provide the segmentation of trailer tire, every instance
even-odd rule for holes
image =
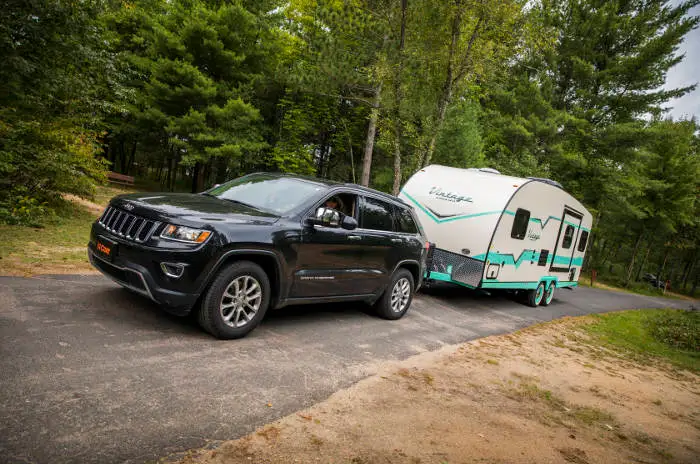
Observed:
[[[542,302],[545,291],[545,282],[540,282],[535,289],[529,290],[527,294],[527,302],[529,306],[533,307],[537,307]]]
[[[552,302],[555,289],[556,285],[554,281],[552,281],[548,285],[541,302],[539,303],[543,306],[547,306]]]

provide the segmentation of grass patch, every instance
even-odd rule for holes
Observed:
[[[638,310],[618,312],[592,316],[594,322],[583,327],[587,332],[600,342],[634,357],[653,358],[663,358],[678,367],[696,372],[700,371],[700,352],[696,350],[682,349],[669,343],[666,339],[683,339],[683,346],[689,343],[697,348],[700,335],[698,319],[700,315],[694,312],[688,311],[665,309],[667,310]],[[674,324],[672,329],[667,324]]]
[[[662,297],[674,299],[694,300],[688,295],[675,292],[673,287],[668,291],[664,293],[662,289],[656,288],[645,282],[640,282],[632,281],[626,288],[624,282],[614,278],[606,277],[601,278],[599,276],[595,281],[595,288],[600,288],[610,290],[656,297]],[[579,280],[581,285],[591,286],[590,276],[584,277],[583,275]]]
[[[611,429],[618,423],[612,414],[597,408],[569,403],[553,394],[550,390],[543,389],[533,383],[523,382],[516,387],[512,387],[505,393],[511,398],[520,402],[527,401],[538,403],[542,405],[546,405],[552,413],[546,414],[541,417],[545,423],[551,422],[563,424],[562,419],[572,419],[579,423],[587,426],[600,425],[604,425]]]
[[[46,220],[41,227],[36,227],[17,225],[0,225],[0,267],[6,273],[25,275],[40,273],[81,272],[92,270],[87,260],[86,248],[89,238],[91,226],[96,218],[96,213],[89,211],[81,205],[65,200],[57,203],[55,216]],[[105,205],[114,196],[125,192],[125,190],[112,187],[99,187],[95,199],[98,204]]]

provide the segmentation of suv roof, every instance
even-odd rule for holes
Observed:
[[[335,187],[346,187],[355,189],[376,195],[381,197],[388,201],[410,207],[410,206],[401,199],[392,195],[367,187],[351,183],[346,183],[310,176],[287,173],[278,173],[257,172],[250,175],[263,174],[268,176],[285,177],[292,178],[327,186],[329,189]]]

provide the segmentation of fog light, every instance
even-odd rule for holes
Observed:
[[[172,263],[162,262],[160,266],[164,274],[169,277],[174,278],[179,278],[183,275],[186,264],[178,263]]]

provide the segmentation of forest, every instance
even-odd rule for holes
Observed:
[[[4,0],[0,18],[0,223],[40,226],[53,216],[65,193],[90,198],[109,170],[136,177],[138,185],[161,190],[199,192],[215,184],[254,171],[292,172],[366,185],[395,195],[411,173],[429,164],[496,168],[503,174],[552,178],[585,204],[595,217],[585,268],[615,284],[634,287],[648,272],[670,281],[674,290],[695,294],[700,278],[700,126],[694,118],[674,120],[667,114],[670,101],[693,91],[694,87],[665,89],[666,73],[684,58],[678,47],[700,20],[691,13],[700,0],[168,0]]]

